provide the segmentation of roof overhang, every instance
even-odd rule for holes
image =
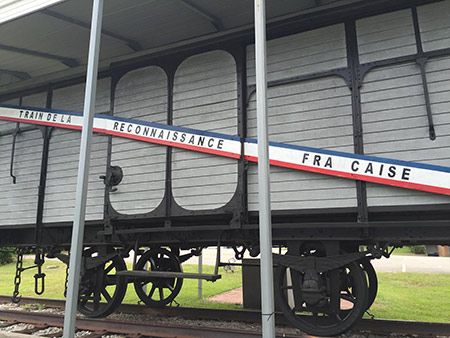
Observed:
[[[253,0],[107,0],[104,5],[103,25],[100,58],[100,70],[108,70],[111,64],[127,62],[191,45],[197,45],[208,41],[229,39],[239,34],[246,34],[251,37],[253,26]],[[0,95],[11,95],[16,92],[63,81],[69,79],[84,76],[86,68],[92,5],[92,0],[0,0],[0,4],[21,5],[28,3],[28,15],[0,24]],[[354,9],[362,9],[372,6],[394,5],[392,1],[384,0],[267,0],[266,7],[268,25],[283,27],[282,23],[289,22],[298,25],[307,20],[313,20],[320,24],[319,16],[326,13],[337,20],[342,20],[342,16]],[[30,3],[39,3],[46,8],[32,9]],[[415,1],[398,0],[395,4],[419,2]]]
[[[29,14],[35,12],[62,2],[67,0],[0,0],[0,25],[5,23],[19,18]]]

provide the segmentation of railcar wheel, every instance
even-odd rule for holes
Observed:
[[[370,308],[374,301],[376,297],[378,289],[378,281],[376,273],[374,268],[369,259],[365,258],[364,258],[359,261],[359,263],[365,274],[368,287],[368,299],[366,309],[367,310]],[[347,311],[349,310],[343,310],[343,312]]]
[[[365,273],[359,264],[353,262],[344,267],[322,273],[306,272],[297,271],[282,265],[278,265],[276,296],[280,308],[288,320],[303,332],[314,335],[325,336],[337,335],[347,331],[361,318],[367,308],[368,288]],[[337,275],[339,278],[340,291],[337,299],[332,294],[332,286]]]
[[[376,297],[378,289],[378,281],[375,269],[374,268],[369,259],[362,259],[360,263],[360,264],[366,275],[368,287],[368,300],[366,308],[367,311],[370,308],[374,301]]]
[[[183,278],[169,278],[161,277],[155,278],[151,278],[139,278],[134,283],[135,290],[140,299],[146,304],[151,307],[163,307],[174,300],[182,288]],[[162,248],[155,249],[152,249],[146,252],[141,256],[136,265],[136,270],[153,271],[182,272],[182,267],[176,255],[170,251]]]
[[[78,311],[88,317],[95,318],[107,316],[116,310],[121,303],[125,295],[127,287],[126,278],[115,275],[117,271],[127,270],[127,268],[123,258],[118,255],[112,255],[107,261],[84,271],[80,283],[80,289],[78,305]],[[89,258],[99,257],[99,250],[95,248],[88,248],[82,253],[87,262]]]

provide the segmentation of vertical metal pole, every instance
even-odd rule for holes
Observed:
[[[256,81],[257,123],[258,151],[258,180],[259,222],[260,243],[261,255],[261,278],[262,330],[264,338],[270,338],[275,337],[274,294],[272,251],[272,236],[270,194],[270,178],[269,155],[267,104],[266,35],[265,0],[255,0],[255,47]]]
[[[74,218],[71,246],[69,268],[69,275],[64,323],[64,338],[70,338],[74,337],[78,296],[83,244],[85,217],[91,145],[94,113],[97,83],[100,40],[103,6],[103,0],[94,0],[93,4],[91,28],[89,51],[86,84],[84,106],[84,111],[80,151]]]
[[[202,274],[203,257],[201,252],[200,255],[198,257],[198,273],[201,274]],[[198,279],[198,299],[202,299],[202,278]]]

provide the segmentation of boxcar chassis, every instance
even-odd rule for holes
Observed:
[[[352,207],[341,207],[276,210],[272,211],[273,247],[287,248],[287,255],[273,255],[277,271],[276,296],[281,309],[290,320],[302,330],[315,335],[335,335],[350,329],[373,302],[377,289],[376,275],[370,263],[371,259],[390,256],[388,248],[414,244],[450,244],[450,203],[376,206],[368,204],[367,183],[355,180],[356,204]],[[247,249],[251,256],[258,256],[258,213],[248,208],[248,177],[249,163],[243,157],[238,160],[236,189],[231,199],[222,207],[206,210],[189,210],[181,206],[172,193],[173,147],[166,147],[164,195],[160,204],[150,212],[128,215],[115,209],[111,201],[111,194],[121,183],[123,174],[112,158],[114,136],[108,136],[105,172],[99,179],[104,181],[104,196],[103,219],[85,221],[85,256],[81,281],[79,310],[87,316],[97,317],[111,314],[122,301],[128,283],[133,283],[141,299],[150,306],[163,306],[172,302],[180,290],[183,278],[218,279],[219,256],[215,275],[192,276],[182,273],[181,263],[209,246],[228,246],[234,248],[239,260]],[[365,83],[365,77],[372,69],[412,63],[419,68],[428,124],[428,136],[431,143],[440,136],[435,127],[426,69],[427,61],[450,55],[447,47],[424,52],[416,7],[437,2],[430,1],[381,1],[375,3],[343,6],[327,11],[296,17],[268,26],[268,40],[337,24],[344,23],[347,66],[269,81],[268,87],[273,88],[331,77],[342,78],[350,92],[353,133],[353,150],[355,154],[364,154],[361,90]],[[248,135],[247,114],[255,86],[247,83],[247,47],[253,43],[252,31],[247,30],[183,47],[171,49],[117,63],[101,73],[101,78],[111,80],[110,110],[104,113],[113,115],[116,88],[122,77],[131,71],[151,66],[162,68],[167,76],[167,125],[174,125],[173,110],[174,84],[177,70],[183,61],[193,56],[218,50],[228,52],[235,60],[237,88],[237,134],[243,141]],[[44,255],[58,258],[67,263],[72,230],[70,221],[44,222],[44,213],[50,145],[55,128],[45,126],[11,125],[11,129],[0,132],[0,138],[13,137],[10,167],[10,177],[15,179],[14,150],[17,135],[39,130],[42,135],[42,151],[35,223],[0,226],[0,246],[18,248],[19,256],[26,252],[36,253],[36,292],[43,291],[41,267]],[[416,53],[369,62],[359,62],[356,20],[406,9],[411,10],[415,37]],[[52,108],[53,94],[57,89],[83,83],[84,78],[77,78],[1,95],[1,102],[19,98],[19,106],[24,96],[46,92],[46,108]],[[133,250],[141,257],[133,263],[133,271],[127,271],[123,260]],[[15,300],[19,300],[20,266],[16,278]],[[341,309],[342,298],[353,304],[350,310]],[[151,264],[151,271],[143,272],[145,264]],[[142,291],[147,284],[152,285],[150,292]],[[180,255],[180,250],[191,250],[190,254]],[[115,287],[113,293],[104,290],[111,285]],[[308,317],[299,316],[300,312],[311,313]],[[296,306],[291,308],[292,298]]]

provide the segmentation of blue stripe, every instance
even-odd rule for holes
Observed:
[[[269,142],[269,145],[284,148],[298,150],[348,158],[365,160],[373,162],[385,163],[404,166],[444,172],[450,173],[450,168],[442,166],[397,160],[378,157],[327,150],[316,148],[286,144],[275,142]],[[129,123],[144,125],[156,128],[182,132],[225,139],[236,141],[241,141],[240,137],[220,133],[203,131],[195,129],[174,126],[144,121],[130,119],[101,114],[95,114],[95,118],[100,118]],[[78,112],[72,112],[63,110],[39,108],[25,106],[7,105],[0,105],[0,107],[22,110],[29,110],[39,112],[43,112],[63,114],[75,116],[83,116],[83,114]],[[245,142],[257,144],[257,140],[256,139],[246,138]]]
[[[275,142],[269,142],[269,146],[291,149],[299,150],[309,152],[314,152],[322,154],[337,156],[353,159],[367,160],[367,161],[391,164],[424,169],[445,172],[450,173],[450,168],[448,167],[420,163],[397,160],[365,155],[346,153],[344,152],[327,150],[316,148],[293,145]],[[255,139],[246,138],[244,142],[250,143],[257,144],[257,140]]]

